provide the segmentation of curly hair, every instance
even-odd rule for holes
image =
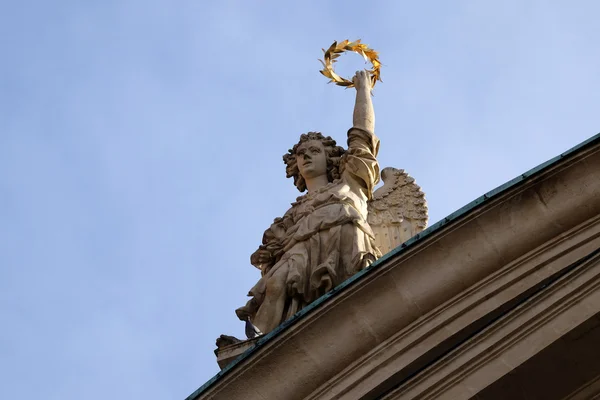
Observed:
[[[311,140],[318,140],[323,144],[327,161],[327,177],[329,182],[341,178],[340,162],[341,158],[345,151],[342,147],[336,145],[336,141],[329,136],[325,137],[319,132],[310,132],[301,135],[298,143],[294,145],[292,149],[288,150],[287,154],[283,155],[283,160],[286,165],[286,174],[288,178],[293,177],[295,185],[300,192],[306,191],[306,184],[304,179],[301,175],[297,163],[297,157],[296,153],[297,149],[301,144]]]

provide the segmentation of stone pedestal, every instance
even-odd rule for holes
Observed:
[[[216,349],[215,353],[217,357],[217,363],[222,370],[224,368],[239,356],[249,349],[255,346],[256,342],[259,338],[254,338],[236,343]]]

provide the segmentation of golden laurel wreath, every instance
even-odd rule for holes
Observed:
[[[362,55],[366,62],[370,62],[372,66],[372,70],[367,70],[371,75],[372,88],[375,86],[376,81],[381,81],[380,72],[381,64],[378,58],[378,52],[371,49],[365,44],[361,43],[360,39],[352,42],[345,40],[339,43],[336,40],[327,50],[323,49],[324,55],[324,60],[319,60],[324,68],[320,73],[330,79],[330,83],[333,82],[337,85],[347,87],[353,87],[354,83],[351,81],[336,74],[334,70],[333,65],[341,54],[347,51],[352,51]]]

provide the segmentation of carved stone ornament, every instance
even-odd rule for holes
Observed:
[[[368,215],[367,220],[375,235],[376,245],[383,254],[387,253],[426,228],[428,219],[428,211],[424,195],[420,188],[415,182],[414,178],[410,177],[404,170],[389,167],[382,170],[381,175],[384,185],[375,191],[372,200],[368,202]]]

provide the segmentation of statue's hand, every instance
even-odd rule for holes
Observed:
[[[357,91],[362,90],[366,90],[370,91],[372,88],[372,83],[370,75],[367,71],[363,70],[359,71],[358,70],[352,80],[354,84]]]

